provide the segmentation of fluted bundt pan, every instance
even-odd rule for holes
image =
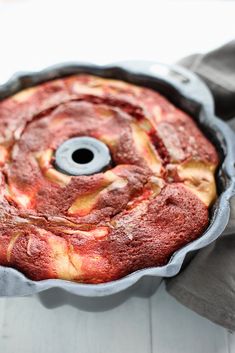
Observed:
[[[10,169],[4,171],[7,181],[7,198],[10,203],[28,207],[33,203],[37,205],[36,216],[20,211],[17,228],[25,234],[25,240],[29,230],[34,237],[26,245],[26,257],[16,252],[25,251],[23,242],[15,251],[16,259],[11,266],[12,250],[20,235],[16,231],[16,226],[10,219],[14,211],[9,210],[2,223],[6,233],[11,232],[12,243],[7,247],[6,261],[1,260],[5,267],[0,267],[0,296],[21,296],[51,290],[41,294],[41,299],[45,304],[54,306],[64,301],[64,292],[58,289],[77,295],[76,302],[85,308],[88,302],[92,304],[92,310],[102,310],[104,301],[109,306],[115,305],[132,292],[141,295],[150,294],[156,287],[162,277],[175,276],[185,262],[194,252],[215,240],[223,231],[228,223],[230,211],[230,200],[234,193],[235,187],[234,175],[235,149],[234,134],[228,126],[214,115],[214,109],[212,97],[206,86],[193,74],[182,68],[157,64],[149,62],[126,62],[101,67],[88,64],[69,64],[56,66],[36,73],[20,73],[0,87],[0,99],[4,99],[22,90],[53,79],[67,77],[66,85],[78,85],[82,82],[73,81],[73,74],[80,74],[81,80],[93,80],[92,76],[122,80],[138,86],[150,88],[150,93],[143,91],[143,97],[151,106],[151,90],[155,90],[164,96],[182,111],[193,117],[206,137],[213,145],[195,130],[193,123],[188,127],[182,124],[182,128],[192,132],[192,142],[186,153],[197,153],[198,165],[186,164],[175,167],[182,156],[174,149],[174,165],[169,175],[174,177],[177,168],[177,177],[187,181],[190,191],[171,181],[165,190],[153,205],[155,214],[168,202],[185,204],[186,209],[178,215],[174,213],[175,207],[166,207],[166,212],[172,220],[170,249],[164,233],[169,233],[169,224],[160,221],[159,235],[163,250],[156,256],[156,251],[160,247],[150,241],[155,226],[151,227],[152,214],[147,214],[135,224],[135,215],[131,218],[133,203],[136,211],[139,200],[148,199],[159,194],[165,182],[163,177],[164,171],[156,156],[146,149],[147,143],[144,131],[151,135],[149,122],[141,117],[141,130],[139,125],[129,121],[125,111],[138,117],[142,114],[130,104],[123,107],[124,113],[105,107],[85,89],[87,104],[75,101],[56,110],[45,109],[46,114],[39,114],[23,132],[15,129],[15,133],[23,136],[17,146],[13,148],[14,158]],[[80,273],[77,269],[70,267],[65,273],[61,265],[62,257],[61,253],[66,245],[52,233],[65,228],[62,205],[63,197],[70,206],[73,190],[67,190],[65,186],[71,181],[71,176],[93,175],[98,172],[101,177],[91,178],[91,186],[87,185],[85,194],[89,193],[90,197],[83,200],[83,193],[73,201],[69,209],[69,216],[81,218],[86,226],[75,231],[93,237],[96,245],[79,245],[86,257],[86,270]],[[109,216],[111,226],[115,229],[114,240],[123,236],[123,225],[129,238],[135,236],[132,227],[143,229],[147,221],[148,227],[144,242],[140,244],[141,252],[146,253],[146,258],[134,253],[128,254],[129,245],[118,246],[111,242],[106,250],[109,265],[101,258],[97,249],[97,241],[104,239],[108,228],[100,221]],[[62,187],[66,194],[59,194],[41,181],[40,192],[36,186],[39,178],[31,169],[28,154],[35,155],[41,175]],[[188,172],[204,173],[203,167],[209,165],[205,178],[211,180],[203,187],[199,189],[195,183],[189,185]],[[97,196],[97,190],[107,196],[102,198],[104,213],[93,213],[90,217],[90,211]],[[63,129],[59,127],[68,115],[78,114],[85,117],[78,131],[73,123],[67,119]],[[89,100],[96,104],[95,109],[96,116],[109,116],[108,123],[102,120],[101,127],[94,128],[93,107],[89,106]],[[27,254],[37,256],[38,247],[45,250],[45,259],[41,254],[42,262],[27,264]],[[187,211],[194,215],[190,226],[185,224],[184,229],[178,237],[177,223],[187,219]],[[54,251],[53,260],[61,279],[44,279],[54,277],[48,257],[50,249]],[[56,152],[52,157],[53,150],[41,148],[52,139],[51,133],[57,134],[57,139],[49,145],[55,144]],[[136,144],[136,150],[144,154],[147,165],[136,155],[132,153],[131,143]],[[161,125],[161,137],[169,142],[169,125],[167,130]],[[161,160],[167,159],[166,153],[156,140]],[[128,204],[128,214],[117,218],[124,204]],[[37,229],[27,223],[26,219],[44,229],[37,237]],[[97,219],[100,225],[96,230],[88,224]],[[49,219],[61,213],[62,217],[56,220],[56,227]],[[148,178],[149,168],[153,170],[156,177]],[[27,184],[30,195],[18,191],[24,189]],[[68,129],[70,138],[66,140],[63,132]],[[74,187],[81,189],[85,186],[75,184],[81,179],[76,179]],[[215,187],[212,176],[217,166]],[[24,92],[16,96],[20,102],[24,97]],[[57,90],[56,86],[50,85],[47,90]],[[53,119],[46,121],[48,114],[53,115]],[[205,205],[209,207],[209,225],[207,212]],[[51,131],[45,130],[49,122]],[[215,202],[215,189],[219,197]],[[68,255],[76,259],[73,251]],[[133,252],[139,248],[136,242]],[[80,283],[67,281],[78,279]],[[170,250],[177,249],[171,256]],[[51,196],[56,202],[49,202]],[[38,144],[42,152],[38,153]],[[37,217],[37,213],[46,217]],[[74,227],[70,218],[70,227]],[[23,259],[17,264],[17,258]],[[12,266],[23,271],[7,267]],[[120,135],[125,137],[120,142]],[[108,106],[114,103],[107,101]],[[38,135],[37,140],[31,137]],[[132,131],[129,139],[128,131]],[[124,166],[126,160],[129,167]],[[114,219],[111,214],[117,214]],[[153,267],[157,262],[159,267]],[[151,248],[156,245],[156,250]],[[132,256],[131,262],[128,256]]]

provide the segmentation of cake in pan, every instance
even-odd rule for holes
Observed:
[[[81,74],[50,81],[22,91],[0,102],[0,204],[0,265],[12,267],[34,280],[57,278],[85,283],[100,283],[118,279],[137,270],[166,264],[174,252],[201,235],[209,224],[208,210],[216,198],[215,171],[218,165],[218,156],[215,148],[202,133],[192,118],[155,91],[117,80],[105,79],[85,74]],[[55,157],[58,150],[67,140],[79,137],[89,137],[102,142],[110,153],[110,163],[96,173],[80,175],[74,175],[63,170],[57,166]],[[81,164],[91,161],[76,161],[78,170]]]

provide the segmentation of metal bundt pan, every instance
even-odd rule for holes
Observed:
[[[39,72],[29,73],[19,73],[15,75],[6,83],[0,87],[0,100],[5,98],[25,88],[56,78],[78,73],[88,73],[108,78],[115,78],[155,89],[165,96],[176,105],[193,116],[209,139],[215,144],[220,155],[221,163],[217,175],[217,182],[219,197],[211,212],[210,225],[201,237],[185,246],[173,254],[166,266],[149,268],[137,271],[121,279],[103,284],[81,284],[58,279],[37,281],[30,280],[17,270],[0,266],[0,296],[25,296],[38,293],[41,301],[47,307],[53,307],[67,303],[86,310],[97,311],[106,310],[119,304],[131,295],[148,296],[154,293],[162,278],[174,276],[179,272],[181,268],[196,251],[212,242],[220,236],[228,224],[229,220],[231,207],[230,202],[235,192],[235,135],[228,125],[214,115],[214,105],[211,93],[204,83],[196,76],[190,72],[180,67],[163,65],[152,62],[121,62],[103,66],[84,63],[72,63],[54,66]]]

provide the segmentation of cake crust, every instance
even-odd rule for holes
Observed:
[[[216,198],[215,172],[219,161],[216,149],[203,134],[192,118],[155,91],[123,82],[83,74],[50,81],[22,91],[0,102],[0,265],[16,268],[33,280],[57,278],[87,283],[102,283],[120,278],[134,271],[153,266],[161,266],[167,263],[174,252],[202,234],[209,222],[208,209]],[[79,136],[89,136],[100,140],[108,146],[112,157],[112,166],[103,172],[88,176],[71,176],[62,173],[55,168],[55,151],[65,140]]]

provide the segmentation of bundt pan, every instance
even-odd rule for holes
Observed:
[[[216,175],[218,198],[210,211],[210,223],[203,235],[188,244],[174,253],[166,265],[159,267],[153,267],[139,270],[117,280],[100,284],[85,284],[56,279],[51,279],[36,281],[31,280],[15,269],[0,266],[0,296],[25,296],[38,293],[41,301],[46,307],[54,307],[62,304],[69,303],[85,310],[105,310],[117,305],[131,295],[148,296],[154,292],[163,277],[175,276],[193,255],[199,249],[206,246],[220,236],[228,224],[230,215],[230,205],[232,197],[235,193],[235,173],[234,169],[235,157],[235,136],[229,126],[215,116],[213,99],[208,89],[200,79],[190,72],[180,67],[163,65],[152,62],[123,62],[102,66],[83,63],[74,63],[55,66],[36,73],[20,73],[15,75],[6,83],[0,87],[0,96],[1,100],[25,88],[33,86],[46,81],[79,73],[91,74],[105,78],[112,78],[125,81],[156,90],[166,97],[175,105],[193,117],[204,133],[217,149],[220,159],[220,165]],[[94,143],[90,141],[79,141],[67,141],[69,145],[61,146],[57,152],[56,161],[60,170],[65,164],[60,164],[67,150],[73,148],[74,143],[82,143],[85,149],[87,143]],[[100,144],[97,148],[102,151],[101,155],[103,159],[100,168],[110,163],[109,157],[104,144]],[[72,167],[67,160],[67,170]],[[100,157],[96,163],[100,163]]]

